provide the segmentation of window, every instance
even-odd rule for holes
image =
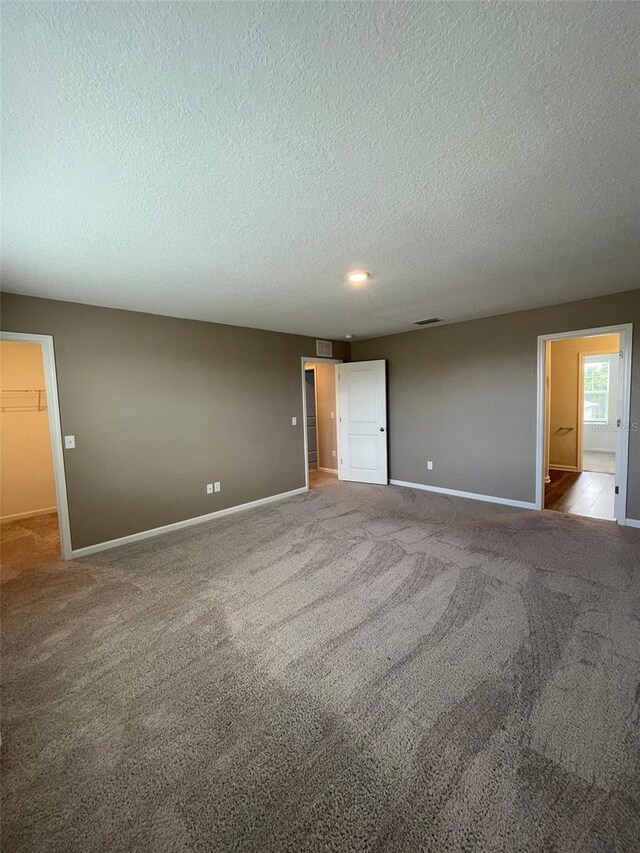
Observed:
[[[600,356],[586,356],[584,360],[584,422],[591,423],[606,423],[608,419],[610,376],[610,361],[604,359]]]

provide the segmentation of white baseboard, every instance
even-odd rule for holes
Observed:
[[[580,469],[576,466],[572,466],[556,464],[550,464],[549,467],[552,470],[556,470],[569,472],[580,473]]]
[[[626,518],[625,523],[625,525],[631,527],[636,528],[640,528],[640,519],[636,519]]]
[[[283,500],[307,492],[306,486],[297,489],[259,499],[254,501],[220,510],[204,515],[169,524],[164,526],[143,531],[126,536],[78,549],[72,550],[72,559],[86,556],[106,550],[133,543],[197,525],[223,517],[259,507],[273,502]]]
[[[57,513],[57,506],[21,513],[10,515],[0,517],[0,525],[19,520],[50,514]]]
[[[329,468],[323,467],[319,467],[318,470],[323,471],[328,473],[332,473],[336,474],[338,473],[338,469]]]
[[[461,491],[440,487],[391,479],[390,484],[398,486],[412,488],[452,496],[492,503],[527,509],[536,509],[535,503],[508,499],[499,497]]]

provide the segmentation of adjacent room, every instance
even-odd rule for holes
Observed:
[[[2,206],[0,315],[1,845],[14,853],[638,853],[640,833],[640,3],[628,2],[203,2],[13,1],[1,3]]]
[[[617,472],[618,417],[624,407],[622,376],[624,365],[620,334],[584,336],[551,341],[548,350],[548,403],[549,415],[546,439],[548,463],[545,481],[545,508],[583,516],[615,521],[617,517],[615,504],[616,476],[621,480],[624,471]]]
[[[3,572],[11,572],[23,567],[30,568],[61,560],[61,551],[58,523],[56,490],[51,441],[46,384],[42,348],[41,344],[0,340],[0,543]]]
[[[332,479],[337,479],[338,470],[336,416],[337,403],[336,398],[336,364],[328,360],[310,361],[304,360],[303,366],[305,381],[305,402],[306,446],[308,470],[308,481],[311,488]]]

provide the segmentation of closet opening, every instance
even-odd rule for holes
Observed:
[[[319,485],[338,479],[337,412],[337,386],[336,365],[341,363],[337,360],[317,358],[303,358],[303,406],[306,482],[307,488],[315,488]]]
[[[26,570],[37,569],[71,556],[58,403],[52,340],[46,336],[24,335],[3,332],[0,337],[0,540],[3,579]]]

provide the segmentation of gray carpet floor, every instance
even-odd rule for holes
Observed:
[[[366,486],[328,481],[307,495],[76,562],[12,572],[3,587],[3,849],[7,851],[279,851],[517,851],[630,853],[640,848],[640,532],[599,521],[494,506],[395,487]]]

